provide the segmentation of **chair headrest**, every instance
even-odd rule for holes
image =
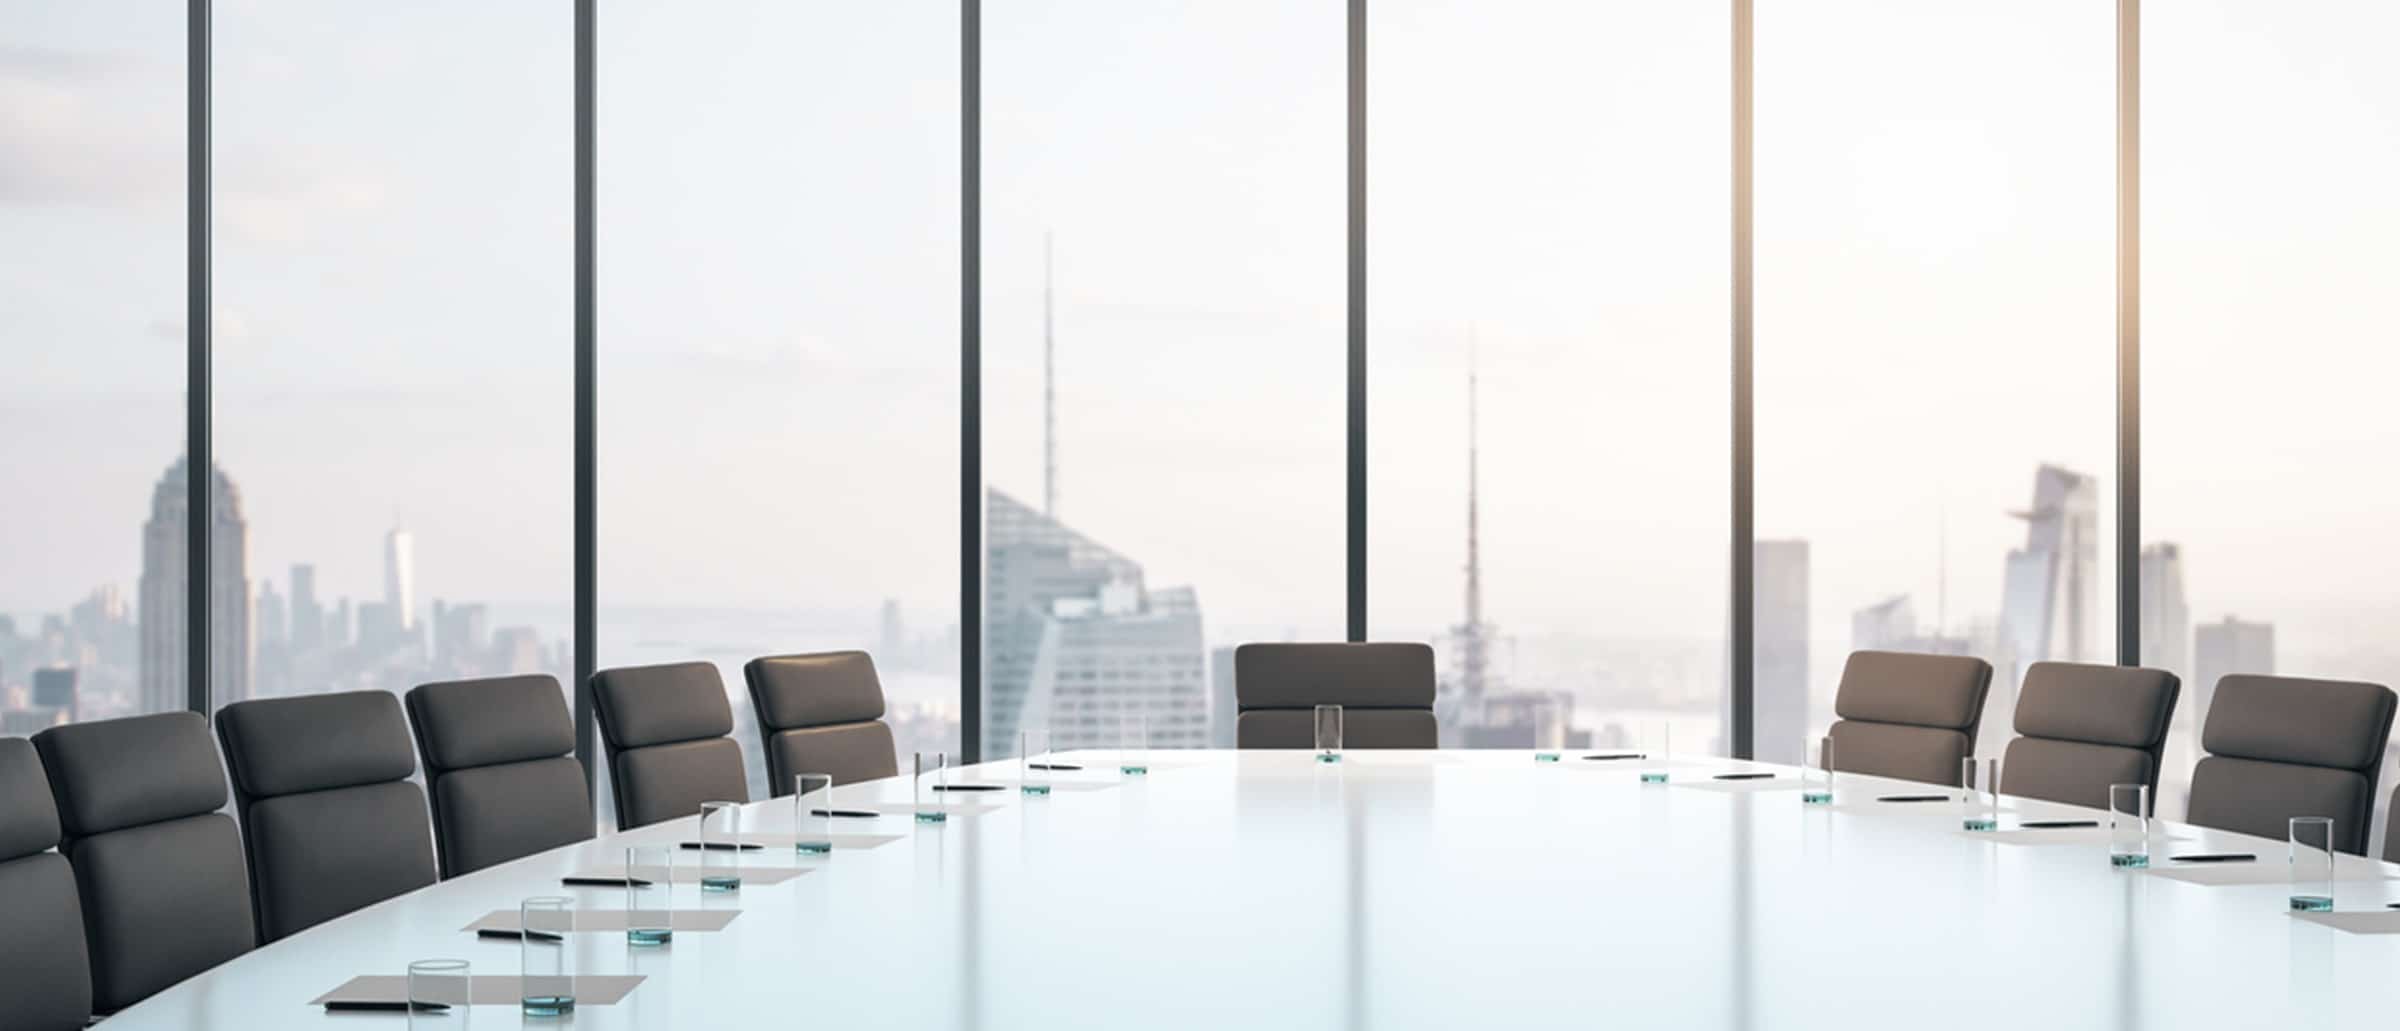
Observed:
[[[429,773],[564,756],[574,751],[574,724],[559,681],[546,673],[431,683],[409,690],[405,700],[425,753]]]
[[[212,812],[224,807],[228,791],[215,744],[211,741],[206,720],[191,711],[162,713],[45,728],[32,739],[50,779],[64,836],[75,838]]]
[[[1993,671],[1988,662],[1974,657],[1860,650],[1849,655],[1837,690],[1836,715],[1843,719],[1964,730],[1977,722]]]
[[[406,779],[416,770],[407,726],[397,698],[387,691],[367,690],[243,701],[224,706],[217,715],[218,733],[224,744],[228,766],[240,791],[249,798],[264,798]]]
[[[2203,730],[2203,748],[2211,755],[2366,771],[2376,768],[2394,716],[2395,694],[2387,687],[2368,683],[2254,675],[2226,675],[2218,681]]]
[[[744,675],[765,729],[769,732],[877,720],[886,713],[885,700],[870,656],[864,651],[833,652],[762,657],[745,664]]]
[[[1431,708],[1435,694],[1435,668],[1432,647],[1416,642],[1364,643],[1253,643],[1237,646],[1234,659],[1237,703],[1240,708],[1308,708],[1322,703],[1361,708]]]
[[[680,663],[601,670],[593,675],[594,699],[602,730],[616,748],[635,748],[725,736],[732,732],[732,714],[717,667],[707,662]]]
[[[57,845],[60,839],[60,821],[51,789],[35,748],[25,738],[0,738],[0,862],[40,853]]]
[[[2179,687],[2177,676],[2161,670],[2078,663],[2039,662],[2027,669],[2014,715],[2015,730],[2021,735],[2145,749],[2157,747],[2166,737]]]

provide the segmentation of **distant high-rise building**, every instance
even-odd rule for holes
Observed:
[[[1806,761],[1805,748],[1810,713],[1809,652],[1811,557],[1809,541],[1795,540],[1759,540],[1754,543],[1753,755],[1761,761],[1797,764]]]
[[[508,675],[544,672],[544,654],[537,631],[533,627],[518,626],[498,628],[492,635],[493,664],[492,675]]]
[[[327,615],[317,597],[314,565],[302,563],[290,566],[291,647],[297,652],[311,652],[322,646],[325,640]]]
[[[271,579],[260,580],[254,603],[256,639],[261,648],[284,645],[288,638],[287,610],[283,597],[277,592]]]
[[[1914,651],[1920,639],[1911,597],[1903,594],[1854,611],[1852,618],[1852,649],[1860,651]]]
[[[2176,543],[2162,542],[2143,548],[2138,567],[2141,664],[2145,667],[2170,671],[2180,676],[2191,674],[2192,627],[2185,592],[2180,547]]]
[[[178,711],[189,706],[186,678],[187,465],[179,458],[154,489],[151,513],[143,528],[143,569],[138,587],[140,648],[138,700],[143,712]],[[247,698],[252,688],[252,649],[250,584],[247,575],[247,533],[237,489],[220,467],[212,472],[210,524],[211,568],[208,572],[210,679],[218,704]]]
[[[329,648],[346,648],[353,643],[354,635],[353,605],[349,598],[344,597],[339,600],[328,616],[324,638],[324,642]]]
[[[2026,545],[2007,554],[2002,605],[2000,653],[1994,657],[1994,688],[1988,693],[1984,727],[2011,727],[2017,688],[2027,667],[2039,661],[2105,662],[2097,607],[2098,573],[2097,485],[2091,477],[2046,463],[2037,469],[2032,507],[2012,514],[2027,523]]]
[[[260,580],[253,607],[253,624],[256,641],[253,676],[255,697],[273,697],[292,693],[292,657],[289,639],[286,603],[276,591],[272,579]]]
[[[32,707],[62,711],[69,723],[77,719],[77,691],[78,677],[76,668],[67,666],[37,668],[32,672],[30,703]]]
[[[415,629],[414,613],[413,536],[405,528],[395,527],[386,534],[384,549],[384,604],[390,611],[400,631],[405,632]]]
[[[886,668],[900,668],[908,663],[908,644],[900,605],[896,599],[886,599],[881,607],[880,620],[879,648],[874,658],[879,666]]]
[[[2251,674],[2270,675],[2275,672],[2275,638],[2273,624],[2243,621],[2228,614],[2221,622],[2201,624],[2195,628],[2192,678],[2186,690],[2193,703],[2191,727],[2203,727],[2219,678],[2230,674]]]
[[[1234,646],[1213,648],[1209,654],[1209,722],[1208,747],[1220,749],[1237,748],[1238,705],[1235,676]]]
[[[438,599],[433,604],[433,661],[437,670],[447,675],[470,676],[484,674],[483,659],[488,647],[488,607],[480,603],[450,605]]]

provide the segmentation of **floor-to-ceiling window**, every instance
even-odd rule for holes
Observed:
[[[229,523],[211,554],[223,597],[212,626],[213,702],[352,689],[402,690],[427,681],[524,672],[570,676],[571,410],[571,18],[566,6],[479,3],[327,4],[301,0],[217,4],[214,28],[215,451],[221,476],[216,515]]]
[[[1574,744],[1631,745],[1651,723],[1668,722],[1680,748],[1725,750],[1729,414],[1730,32],[1728,5],[1400,0],[1373,4],[1369,35],[1370,637],[1432,641],[1441,661],[1440,719],[1445,746],[1524,747],[1532,743],[1535,703],[1557,706]]]
[[[715,662],[730,694],[755,797],[766,796],[761,748],[740,667],[759,655],[860,648],[874,656],[903,768],[912,750],[955,752],[958,732],[959,84],[957,4],[746,1],[697,6],[653,0],[609,0],[598,5],[599,662],[602,667],[695,660]]]
[[[0,1],[0,170],[0,460],[10,490],[0,529],[0,734],[23,735],[53,724],[185,708],[183,401],[185,390],[184,20],[181,5],[62,5],[30,0]]]
[[[1120,741],[1128,713],[1143,713],[1154,746],[1193,747],[1232,743],[1232,646],[1249,640],[1340,640],[1344,621],[1345,10],[1343,4],[1208,0],[1131,0],[1101,4],[1035,0],[987,5],[983,17],[983,438],[987,491],[983,755],[1013,755],[1021,728],[1049,729],[1063,748]]]
[[[2143,34],[2143,662],[2179,673],[2185,684],[2162,789],[2162,811],[2177,816],[2216,679],[2228,673],[2268,673],[2400,684],[2400,650],[2391,629],[2400,618],[2400,559],[2378,545],[2400,517],[2400,492],[2389,473],[2400,432],[2388,410],[2395,349],[2389,241],[2400,234],[2400,123],[2393,120],[2400,76],[2387,45],[2400,29],[2400,9],[2372,1],[2294,5],[2237,0],[2147,5]]]
[[[1830,717],[1834,685],[1849,651],[1874,648],[1967,653],[1991,659],[1996,671],[1978,749],[1996,754],[2009,737],[2015,689],[2027,665],[2046,658],[2114,662],[2114,6],[2058,0],[2003,4],[1828,1],[1758,5],[1755,25],[1756,755],[1789,762]]]

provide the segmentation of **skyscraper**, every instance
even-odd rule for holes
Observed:
[[[2179,545],[2168,541],[2150,545],[2142,550],[2138,568],[2141,665],[2185,675],[2192,673],[2192,628],[2185,593]]]
[[[143,528],[143,569],[139,585],[139,702],[144,712],[180,710],[189,704],[186,682],[187,465],[179,458],[154,489],[151,513]],[[248,697],[252,687],[251,586],[247,577],[247,536],[238,491],[220,467],[212,472],[210,527],[211,568],[208,572],[211,682],[219,704]]]
[[[291,647],[298,653],[311,652],[323,644],[326,636],[327,615],[317,596],[314,565],[302,563],[290,566]]]
[[[1810,719],[1809,644],[1811,556],[1808,540],[1759,540],[1754,543],[1754,578],[1753,735],[1754,756],[1761,761],[1798,764],[1806,761],[1805,744]]]
[[[2027,523],[2026,545],[2007,555],[1998,654],[1994,656],[1994,688],[1988,693],[1984,727],[2010,727],[2017,690],[2026,668],[2039,661],[2104,661],[2097,606],[2097,487],[2092,477],[2046,463],[2037,469],[2032,507],[2011,514]]]
[[[2273,624],[2243,621],[2228,614],[2221,622],[2200,624],[2195,630],[2192,677],[2187,694],[2192,703],[2190,727],[2203,727],[2219,678],[2229,674],[2273,674],[2275,670],[2275,637]]]
[[[390,611],[390,616],[399,631],[404,634],[414,629],[413,536],[406,529],[396,526],[386,534],[384,550],[384,603]]]
[[[1912,599],[1904,593],[1855,611],[1852,617],[1852,650],[1883,650],[1906,651],[1915,650],[1919,637]]]

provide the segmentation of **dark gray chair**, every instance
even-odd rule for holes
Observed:
[[[1837,770],[1932,784],[1958,786],[1962,759],[1973,754],[1979,722],[1992,674],[1991,664],[1974,657],[1858,650],[1849,656],[1836,692],[1836,721],[1829,730]]]
[[[24,738],[0,738],[0,913],[6,913],[7,930],[0,940],[0,1031],[80,1031],[91,1017],[93,997],[89,956],[73,872],[66,859],[52,850],[60,840],[60,824],[54,798],[34,747]]]
[[[233,780],[262,943],[276,941],[333,918],[434,883],[436,875],[424,792],[408,779],[416,768],[409,732],[397,698],[387,691],[367,690],[236,702],[220,709],[216,726]]]
[[[2376,781],[2395,713],[2395,693],[2379,684],[2230,674],[2219,679],[2203,729],[2202,746],[2208,754],[2194,767],[2186,819],[2193,824],[2279,840],[2287,839],[2289,817],[2322,816],[2334,819],[2334,846],[2342,852],[2366,853]]]
[[[2019,736],[2008,744],[2002,764],[2002,792],[2008,794],[2100,809],[2108,807],[2111,784],[2148,784],[2155,805],[2161,758],[2179,692],[2179,678],[2162,670],[2043,661],[2027,669],[2013,718]]]
[[[893,735],[881,719],[887,708],[871,657],[864,651],[835,652],[762,657],[745,664],[744,675],[757,716],[764,747],[771,795],[781,798],[794,792],[793,776],[800,773],[826,773],[838,785],[895,777],[898,773]]]
[[[61,851],[73,868],[92,968],[92,1009],[111,1013],[255,947],[257,938],[241,842],[234,820],[219,811],[227,797],[224,775],[205,720],[195,713],[173,712],[51,727],[32,738],[51,786],[62,829]]]
[[[730,737],[733,718],[720,675],[713,663],[690,662],[603,670],[593,674],[593,698],[609,766],[619,829],[630,829],[680,817],[696,816],[703,801],[748,801],[741,749]]]
[[[558,681],[549,675],[526,675],[426,684],[414,688],[404,698],[415,731],[431,806],[438,870],[446,879],[593,837],[595,822],[582,765],[574,756],[575,725]]]
[[[1423,643],[1250,643],[1235,650],[1236,744],[1241,749],[1305,749],[1314,747],[1314,707],[1321,704],[1343,705],[1344,747],[1357,749],[1438,748],[1438,725],[1432,710],[1436,692],[1433,649]]]

